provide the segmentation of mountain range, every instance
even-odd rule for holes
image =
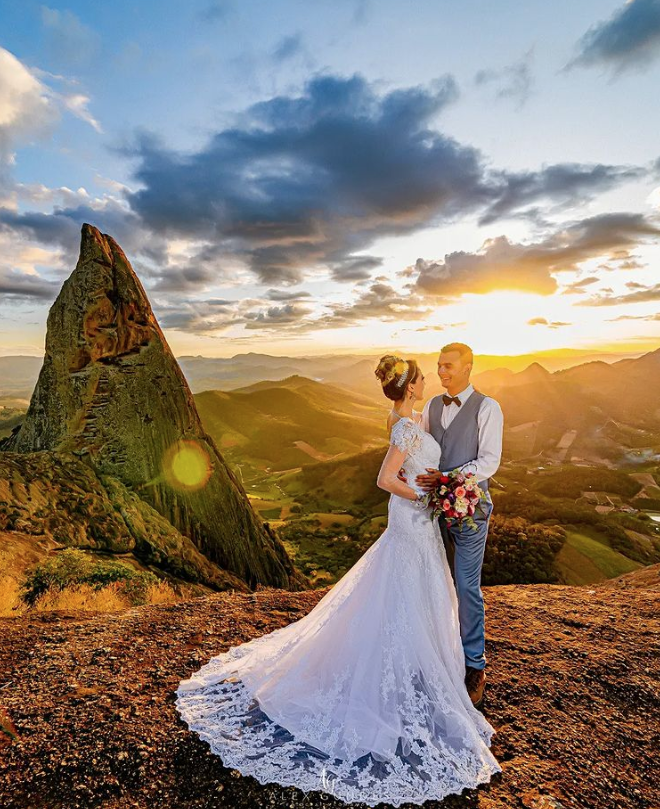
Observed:
[[[193,393],[214,389],[231,390],[245,387],[264,380],[279,381],[291,376],[302,376],[348,388],[373,397],[379,391],[373,373],[382,352],[367,355],[353,354],[291,357],[249,352],[226,358],[183,355],[176,358]],[[518,373],[536,361],[552,372],[591,362],[612,363],[636,355],[566,349],[514,356],[480,355],[475,356],[475,375],[492,371]],[[0,404],[11,398],[21,399],[27,404],[37,380],[44,357],[9,355],[0,357]],[[418,360],[425,373],[434,372],[438,353],[416,353],[412,354]],[[386,353],[408,355],[394,348]]]

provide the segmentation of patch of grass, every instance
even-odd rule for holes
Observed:
[[[135,598],[126,588],[124,582],[114,581],[100,588],[86,584],[74,585],[62,589],[50,588],[36,599],[31,609],[37,612],[57,610],[68,610],[102,612],[120,612],[135,605]],[[146,587],[140,600],[140,604],[169,604],[180,600],[170,586],[166,582],[160,581]]]
[[[259,509],[259,513],[262,519],[267,520],[277,520],[280,518],[282,509],[279,507],[274,508],[268,508],[263,510]]]
[[[5,575],[0,578],[0,617],[16,617],[25,613],[26,607],[20,596],[21,592],[19,582],[13,576]]]
[[[159,583],[159,579],[150,571],[137,571],[132,567],[117,561],[94,558],[76,548],[66,548],[27,572],[21,584],[21,598],[28,606],[34,606],[41,597],[84,585],[94,590],[100,590],[111,584],[117,584],[116,591],[121,594],[132,605],[145,604],[149,588]]]
[[[568,530],[565,544],[560,552],[557,559],[558,568],[567,584],[589,584],[615,577],[638,569],[643,566],[629,559],[621,553],[594,539],[584,534]]]
[[[586,585],[604,581],[606,577],[593,561],[566,541],[556,558],[555,564],[563,582],[570,585]]]

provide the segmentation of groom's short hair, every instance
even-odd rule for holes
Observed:
[[[458,352],[460,356],[461,362],[473,364],[474,358],[472,349],[466,344],[457,342],[453,342],[442,347],[441,353]]]

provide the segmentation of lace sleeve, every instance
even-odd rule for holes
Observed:
[[[400,420],[392,426],[390,437],[390,444],[402,451],[408,453],[416,446],[418,439],[418,434],[416,424],[410,419],[406,418]]]

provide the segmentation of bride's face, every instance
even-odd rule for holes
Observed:
[[[414,382],[410,384],[409,389],[412,392],[414,401],[419,400],[423,398],[424,389],[425,385],[424,376],[420,369],[417,378]]]

